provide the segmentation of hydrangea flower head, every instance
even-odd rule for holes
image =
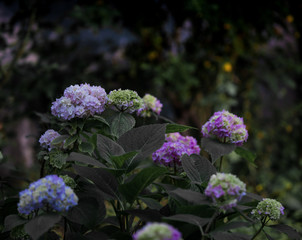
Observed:
[[[246,191],[246,187],[245,183],[244,183],[234,175],[233,174],[217,173],[211,176],[210,180],[206,189],[205,190],[205,195],[211,198],[214,203],[218,206],[224,211],[233,207],[237,206],[237,202],[241,200],[242,196],[244,196]]]
[[[284,215],[284,208],[281,203],[274,199],[266,198],[263,199],[263,200],[259,202],[256,208],[252,210],[251,214],[257,219],[259,220],[265,217],[269,217],[272,220],[277,220],[279,219],[281,214]]]
[[[86,83],[79,85],[72,85],[64,90],[64,95],[60,98],[56,99],[52,104],[51,111],[53,115],[65,120],[70,120],[76,117],[81,118],[92,116],[96,114],[101,114],[105,110],[105,106],[107,101],[107,95],[105,91],[102,87],[98,86],[91,86]]]
[[[239,146],[246,142],[248,137],[248,132],[244,124],[243,119],[225,110],[221,111],[215,112],[213,116],[202,126],[202,131],[203,136],[207,138],[213,136],[215,136],[221,141],[229,143],[234,143]]]
[[[18,209],[19,213],[27,215],[36,209],[43,208],[46,204],[54,210],[59,212],[66,211],[78,204],[78,198],[70,187],[66,186],[62,178],[61,178],[56,175],[49,175],[37,181],[30,184],[28,189],[23,190],[19,193],[20,199],[18,205]]]
[[[181,165],[181,161],[180,160],[182,155],[187,154],[189,155],[194,154],[199,154],[200,152],[200,148],[197,143],[196,139],[190,136],[185,137],[177,133],[166,134],[166,141],[163,145],[162,147],[152,154],[153,161],[157,163],[160,163],[166,166],[171,166],[171,164],[176,164]]]
[[[150,117],[152,112],[153,112],[159,115],[162,109],[162,105],[163,106],[159,100],[155,97],[149,94],[147,94],[141,99],[143,100],[143,104],[142,108],[138,109],[137,115],[139,116],[146,117]]]
[[[56,147],[54,145],[53,147],[52,141],[56,138],[62,135],[59,134],[59,133],[52,129],[47,130],[43,135],[42,134],[39,140],[39,142],[41,146],[42,147],[48,149],[49,151],[54,148]]]
[[[59,177],[63,179],[63,180],[66,185],[67,186],[73,189],[75,189],[77,185],[73,178],[72,178],[67,175],[60,175]]]
[[[108,104],[113,107],[114,107],[120,111],[132,113],[136,111],[141,108],[142,108],[143,104],[142,100],[136,92],[128,89],[124,90],[118,89],[119,90],[114,90],[109,93],[108,96]]]
[[[133,240],[181,240],[182,236],[180,232],[172,226],[165,223],[148,223],[141,229],[133,235]]]

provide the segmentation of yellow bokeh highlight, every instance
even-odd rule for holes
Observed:
[[[257,138],[261,140],[262,139],[264,138],[264,133],[260,131],[260,132],[257,133]]]
[[[292,23],[294,21],[294,17],[292,15],[288,15],[286,18],[286,20],[288,23]]]
[[[148,53],[148,59],[152,61],[153,60],[157,58],[158,58],[158,52],[154,51],[152,51]]]
[[[260,184],[259,183],[256,187],[256,191],[259,192],[260,192],[264,189],[262,185]]]
[[[232,28],[232,25],[228,23],[225,23],[224,25],[224,29],[229,30]]]
[[[223,64],[223,70],[226,72],[231,72],[232,70],[232,64],[229,62],[227,62]]]
[[[289,124],[285,126],[285,129],[287,133],[289,133],[293,131],[293,126]]]
[[[206,60],[206,62],[205,60],[203,64],[205,68],[211,68],[212,65],[210,61]]]

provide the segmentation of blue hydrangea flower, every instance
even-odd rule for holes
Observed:
[[[246,191],[246,185],[239,179],[234,175],[230,174],[221,173],[217,173],[217,174],[212,175],[208,184],[207,188],[205,190],[205,195],[211,198],[214,203],[224,211],[233,207],[237,206],[237,202],[241,200],[242,196],[244,196]]]
[[[196,139],[190,136],[186,136],[186,137],[183,136],[178,133],[174,133],[170,134],[166,134],[166,141],[163,145],[162,147],[152,154],[153,161],[157,163],[160,163],[166,166],[172,166],[175,164],[181,165],[181,161],[180,160],[182,155],[187,154],[189,155],[194,154],[199,154],[200,152],[200,148],[197,143]]]
[[[79,85],[73,85],[65,89],[64,94],[61,98],[56,99],[52,104],[51,111],[53,115],[65,120],[70,120],[74,118],[82,118],[92,116],[96,114],[101,114],[105,110],[105,106],[107,102],[107,95],[105,91],[102,87],[98,86],[91,86],[86,83]]]
[[[182,238],[182,234],[176,229],[170,225],[169,225],[165,223],[147,223],[145,226],[133,235],[133,240],[181,240]]]
[[[274,199],[266,198],[263,199],[263,200],[259,202],[256,208],[252,210],[251,214],[257,219],[259,220],[263,218],[268,217],[272,220],[277,220],[279,219],[281,214],[284,215],[284,208],[281,203]]]
[[[137,114],[138,116],[147,117],[151,117],[151,113],[153,112],[159,115],[162,109],[162,105],[163,106],[159,100],[155,97],[149,94],[147,94],[142,98],[143,102],[143,106],[139,109],[138,108]]]
[[[42,134],[39,140],[39,142],[41,146],[42,147],[48,149],[49,151],[54,148],[56,147],[54,145],[53,147],[52,141],[56,138],[62,135],[59,134],[59,133],[52,129],[47,130],[43,135]]]
[[[202,126],[202,131],[203,136],[207,138],[212,136],[216,136],[220,141],[228,143],[234,143],[239,146],[246,142],[248,137],[248,132],[243,122],[243,118],[241,118],[227,111],[223,110],[224,111],[215,112],[213,116]]]
[[[37,209],[42,208],[46,205],[52,209],[59,212],[67,211],[78,203],[78,198],[71,188],[65,185],[64,180],[56,175],[49,175],[37,181],[30,184],[28,189],[23,190],[19,193],[20,199],[18,205],[18,209],[19,213],[27,215],[33,211]]]

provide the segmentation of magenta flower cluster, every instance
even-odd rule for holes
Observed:
[[[101,114],[105,110],[105,106],[107,101],[107,95],[105,91],[102,87],[98,86],[91,86],[87,83],[79,85],[73,85],[65,89],[64,94],[61,98],[56,99],[52,104],[51,111],[53,115],[61,119],[66,120],[70,120],[74,118],[82,118],[95,115],[96,114]]]
[[[59,133],[52,129],[47,130],[44,134],[42,134],[39,140],[39,142],[41,146],[42,147],[48,149],[50,151],[52,151],[50,150],[56,147],[52,144],[52,142],[53,140],[58,137],[61,136]]]
[[[60,212],[69,210],[72,207],[78,204],[78,198],[71,188],[65,185],[64,180],[56,175],[49,175],[37,181],[30,184],[28,189],[23,190],[19,193],[20,199],[18,205],[18,209],[19,213],[28,215],[33,211],[37,209],[42,208],[46,205],[52,209]]]
[[[147,223],[147,224],[133,235],[133,240],[180,240],[182,239],[182,235],[177,229],[170,225],[165,223]]]
[[[174,164],[181,165],[181,156],[185,154],[191,155],[192,154],[199,154],[200,152],[200,148],[197,143],[196,139],[190,136],[183,136],[178,133],[174,133],[166,135],[166,141],[161,148],[156,151],[152,154],[152,157],[154,162],[162,164],[166,166],[173,166]]]
[[[233,143],[239,146],[246,142],[248,137],[248,132],[244,124],[243,119],[225,110],[221,111],[215,112],[213,116],[202,126],[202,131],[203,136],[207,138],[212,136],[216,136],[220,141],[228,143]]]

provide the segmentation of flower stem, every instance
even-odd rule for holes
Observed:
[[[223,156],[221,156],[219,166],[219,172],[221,172],[223,159]]]
[[[206,227],[205,232],[206,235],[209,231],[212,225],[215,221],[217,217],[218,217],[220,213],[219,210],[216,210],[216,211],[213,215]],[[202,239],[204,239],[205,236],[204,235]]]
[[[265,217],[261,222],[262,225],[261,226],[259,229],[254,235],[251,239],[252,240],[254,240],[260,232],[261,232],[265,225],[268,221],[266,221],[267,217]]]

